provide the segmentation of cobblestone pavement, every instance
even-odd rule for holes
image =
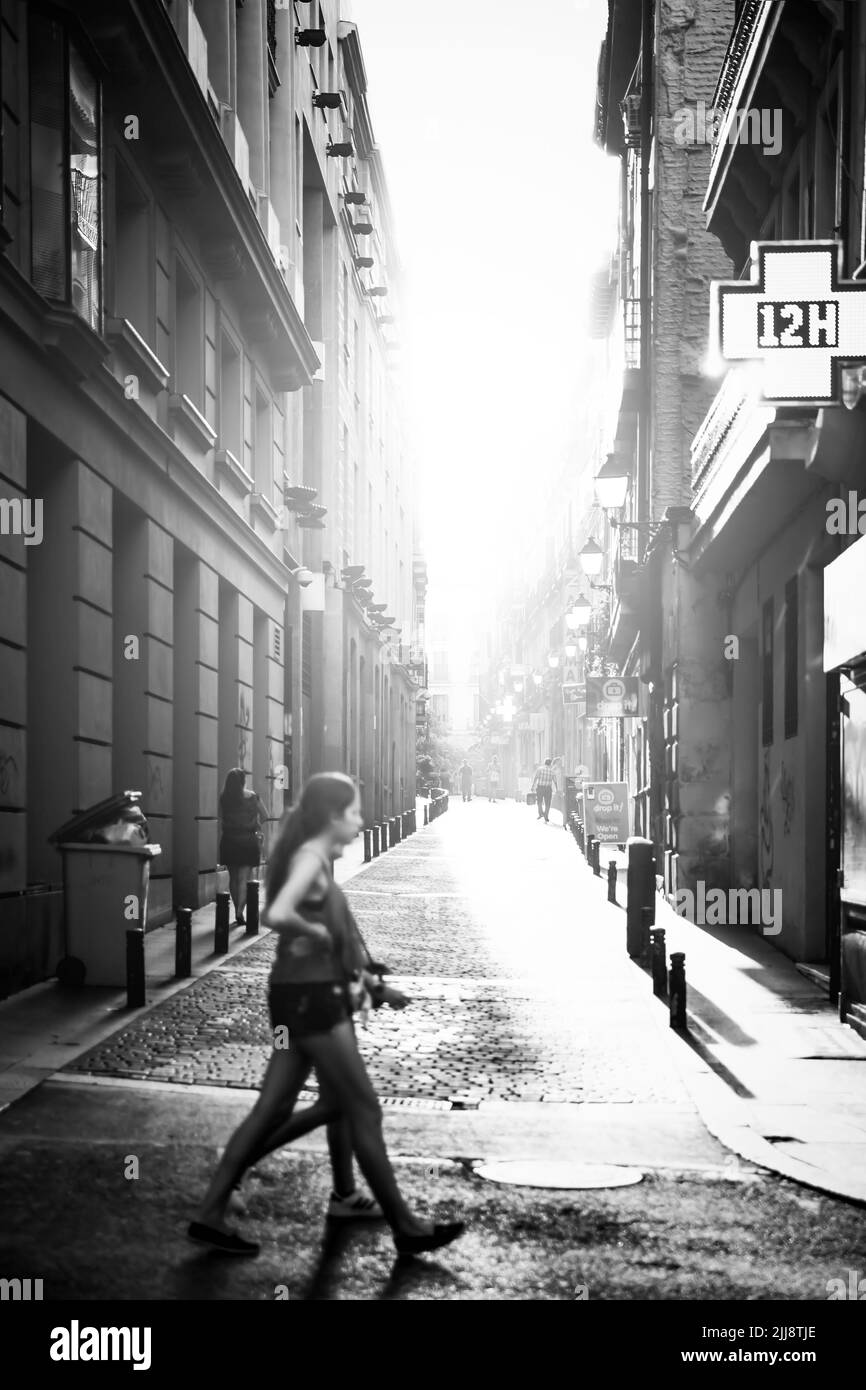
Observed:
[[[471,1105],[484,1100],[575,1102],[671,1102],[681,1098],[681,1086],[637,1005],[647,991],[646,979],[628,963],[622,940],[603,939],[588,914],[575,903],[574,845],[559,827],[538,825],[529,808],[501,803],[493,808],[460,805],[365,869],[346,884],[348,896],[372,952],[393,967],[395,983],[414,1000],[406,1011],[379,1010],[358,1037],[374,1084],[383,1097],[426,1098]],[[109,1076],[247,1088],[259,1084],[270,1046],[265,997],[274,939],[266,937],[162,1004],[136,1023],[78,1059],[68,1070]]]

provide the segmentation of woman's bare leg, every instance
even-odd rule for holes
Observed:
[[[303,1039],[303,1047],[313,1061],[321,1081],[335,1097],[349,1124],[354,1152],[363,1173],[394,1232],[408,1234],[429,1234],[433,1225],[419,1220],[409,1208],[401,1194],[386,1150],[382,1130],[381,1109],[360,1055],[352,1024],[345,1021],[326,1033],[313,1035]]]
[[[259,1098],[250,1114],[232,1135],[219,1162],[199,1211],[198,1219],[202,1224],[225,1230],[225,1208],[233,1187],[248,1166],[262,1140],[273,1130],[275,1117],[284,1112],[287,1102],[294,1104],[309,1072],[309,1063],[295,1050],[273,1049]],[[325,1114],[317,1123],[325,1123]]]
[[[240,882],[239,876],[241,871],[236,867],[229,867],[229,881],[230,893],[235,910],[236,919],[241,913]]]

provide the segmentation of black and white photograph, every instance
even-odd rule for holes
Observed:
[[[299,1333],[290,1310],[252,1313],[239,1305],[319,1302],[571,1302],[563,1353],[623,1373],[727,1362],[851,1373],[864,1323],[826,1304],[866,1300],[866,3],[853,0],[163,0],[0,0],[0,1324],[35,1375],[247,1376]],[[211,1305],[233,1305],[223,1337]]]

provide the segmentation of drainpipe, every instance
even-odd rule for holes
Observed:
[[[653,0],[641,0],[641,175],[640,198],[641,219],[640,238],[640,318],[641,384],[637,472],[637,519],[641,521],[650,519],[650,426],[652,401],[650,367],[651,333],[651,292],[652,288],[649,166],[650,162],[653,102],[653,32],[654,10]]]
[[[843,175],[841,182],[840,217],[839,233],[846,251],[842,275],[849,276],[854,268],[848,262],[850,204],[850,179],[846,171],[851,168],[853,119],[855,115],[852,84],[854,67],[854,7],[847,4],[844,8],[843,49],[840,75],[842,90],[842,109],[840,115],[840,137]]]

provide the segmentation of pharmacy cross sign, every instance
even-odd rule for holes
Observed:
[[[822,405],[839,402],[839,364],[866,362],[866,282],[841,281],[842,245],[836,241],[752,243],[751,281],[717,282],[713,287],[712,311],[716,321],[714,335],[725,361],[763,360],[763,396],[766,401],[790,405]]]

